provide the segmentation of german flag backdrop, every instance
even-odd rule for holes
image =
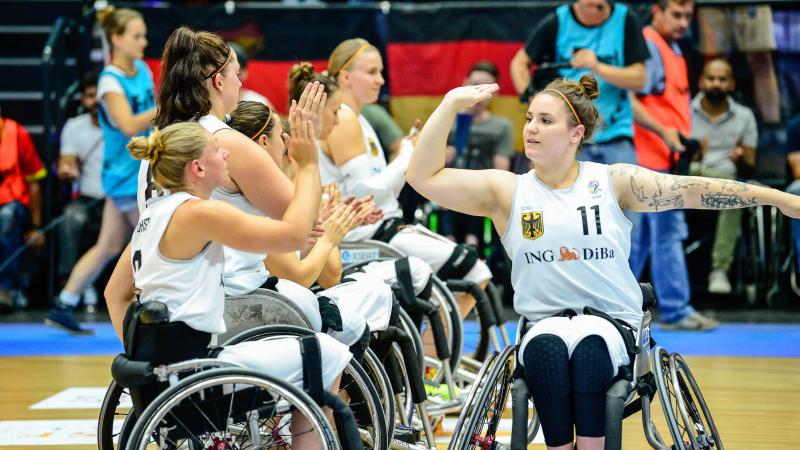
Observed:
[[[509,66],[514,54],[520,49],[539,19],[552,10],[555,4],[542,3],[534,7],[498,3],[488,7],[465,6],[394,8],[389,16],[389,37],[387,45],[387,63],[390,85],[392,112],[399,124],[405,128],[411,126],[415,118],[427,119],[447,91],[462,84],[470,67],[479,60],[490,60],[499,68],[500,95],[489,105],[492,111],[509,119],[515,124],[515,149],[521,150],[525,108],[520,102],[511,80]]]
[[[211,30],[242,45],[250,53],[249,74],[244,86],[267,96],[282,114],[286,112],[288,70],[298,60],[311,60],[317,70],[325,70],[327,57],[338,43],[352,37],[364,37],[382,50],[385,60],[386,93],[390,95],[392,113],[403,129],[408,129],[416,118],[426,119],[447,91],[462,84],[471,65],[484,58],[494,62],[500,70],[500,95],[489,106],[493,111],[510,119],[515,125],[515,148],[521,149],[521,133],[525,108],[519,101],[509,74],[510,61],[539,20],[560,2],[549,2],[518,4],[494,1],[488,7],[465,4],[395,5],[386,13],[371,5],[361,7],[337,6],[290,8],[272,5],[245,5],[229,16],[221,8],[157,7],[141,9],[149,28],[148,62],[158,80],[161,51],[169,35],[176,27],[185,24],[197,29]]]

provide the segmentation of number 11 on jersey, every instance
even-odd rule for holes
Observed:
[[[583,229],[583,235],[589,235],[589,225],[587,217],[587,206],[581,206],[576,209],[581,213]],[[601,220],[600,217],[599,205],[594,205],[589,208],[594,211],[596,231],[596,234],[602,234]]]

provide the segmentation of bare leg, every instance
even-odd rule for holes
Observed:
[[[763,121],[769,124],[776,124],[780,122],[780,97],[777,79],[775,72],[771,52],[757,52],[746,54],[749,67],[752,73],[755,100]]]
[[[78,261],[73,269],[63,291],[75,294],[80,294],[88,284],[92,282],[106,264],[115,256],[121,252],[130,235],[131,228],[125,216],[119,212],[110,199],[106,199],[103,212],[102,221],[97,243],[86,252]]]
[[[577,436],[577,448],[581,450],[603,450],[604,448],[605,437],[591,437]]]
[[[321,443],[315,433],[311,432],[313,428],[311,424],[305,416],[294,410],[292,416],[291,430],[292,436],[292,448],[300,450],[309,450],[321,448]],[[329,408],[324,406],[323,411],[328,421],[335,432],[335,424],[333,418],[333,411]],[[341,374],[334,382],[329,390],[334,393],[338,393],[341,379]]]
[[[573,450],[573,443],[569,443],[556,447],[547,446],[547,450]],[[580,445],[578,448],[582,450],[584,450],[583,449]]]

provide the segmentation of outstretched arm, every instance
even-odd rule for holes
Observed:
[[[488,99],[499,90],[496,84],[489,85],[465,86],[451,90],[430,117],[421,132],[412,156],[407,174],[407,181],[423,196],[449,209],[476,216],[488,216],[494,219],[507,219],[515,179],[515,175],[509,172],[494,170],[465,170],[445,168],[446,140],[457,112],[462,109]]]
[[[800,197],[782,192],[778,190],[735,181],[703,177],[679,176],[660,173],[629,164],[614,164],[610,168],[614,188],[618,202],[622,208],[640,212],[655,212],[676,209],[710,209],[715,210],[741,208],[760,205],[772,205],[778,207],[785,215],[795,218],[800,218]]]

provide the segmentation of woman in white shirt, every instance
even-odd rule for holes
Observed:
[[[640,325],[642,293],[627,263],[630,250],[630,224],[622,211],[653,212],[682,208],[723,209],[772,204],[792,218],[800,217],[800,198],[776,190],[727,180],[666,175],[628,164],[606,165],[577,161],[575,157],[600,120],[592,100],[599,95],[595,78],[587,73],[578,83],[564,79],[554,81],[532,99],[527,114],[523,137],[526,156],[535,163],[535,169],[522,176],[499,170],[461,170],[444,167],[446,140],[457,111],[491,97],[498,89],[497,84],[456,88],[448,93],[423,128],[408,169],[408,182],[424,196],[449,209],[468,214],[491,217],[511,259],[515,310],[534,324],[524,336],[518,357],[525,367],[526,379],[541,421],[548,449],[573,449],[573,426],[580,450],[602,449],[604,445],[605,393],[619,368],[630,362],[621,334],[610,322],[595,315],[581,314],[587,305],[635,328]]]
[[[484,286],[493,277],[487,265],[479,259],[476,251],[470,247],[459,245],[420,226],[405,226],[397,198],[405,182],[405,175],[413,148],[412,139],[405,139],[396,155],[389,155],[389,164],[374,130],[360,113],[362,106],[376,102],[384,82],[382,58],[378,50],[364,39],[356,38],[341,42],[329,57],[327,75],[337,82],[343,97],[342,107],[338,114],[338,124],[322,144],[321,166],[325,166],[326,157],[338,168],[340,177],[337,181],[346,195],[373,195],[377,206],[383,210],[384,219],[381,223],[367,227],[360,227],[347,236],[345,240],[377,239],[388,243],[408,255],[416,256],[424,261],[443,279],[463,279]],[[475,303],[473,297],[467,293],[459,298],[462,316],[466,315]]]
[[[119,260],[105,292],[111,319],[118,336],[123,339],[122,323],[126,310],[135,299],[132,293],[137,292],[138,302],[160,301],[168,306],[171,322],[180,322],[208,336],[224,332],[223,246],[256,252],[277,251],[283,252],[297,249],[302,243],[286,238],[294,227],[302,226],[308,214],[318,207],[318,202],[307,202],[304,195],[316,182],[317,173],[307,168],[315,165],[316,153],[308,142],[313,133],[311,123],[297,119],[294,142],[305,141],[305,145],[292,145],[292,156],[299,165],[296,192],[282,221],[247,214],[223,202],[208,199],[213,191],[228,179],[227,164],[228,153],[210,133],[195,122],[181,122],[153,132],[149,138],[137,137],[128,145],[134,157],[149,161],[156,184],[170,192],[144,210],[129,245]],[[292,337],[275,341],[246,342],[225,348],[217,357],[272,374],[298,386],[303,384],[303,365],[298,341]],[[317,336],[321,349],[324,385],[335,392],[338,387],[338,378],[351,357],[348,348],[320,332]],[[309,427],[304,417],[298,416],[293,420],[292,427],[296,447],[316,448],[309,433],[298,432]]]

